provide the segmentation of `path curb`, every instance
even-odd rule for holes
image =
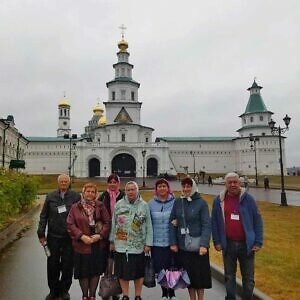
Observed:
[[[224,283],[224,273],[223,268],[221,268],[215,264],[213,263],[211,263],[211,269],[212,277],[216,279],[218,281],[222,283]],[[265,294],[256,288],[254,288],[252,300],[272,300],[274,299]],[[237,284],[237,293],[241,298],[242,292],[242,282],[241,280],[237,278],[236,280]]]
[[[29,222],[32,218],[34,214],[38,211],[40,207],[40,203],[37,201],[34,206],[34,207],[30,209],[27,213],[23,215],[18,219],[10,225],[7,228],[0,232],[0,251],[1,251],[9,244],[20,237],[20,233],[26,228],[28,227]]]

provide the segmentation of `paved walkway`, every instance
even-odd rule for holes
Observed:
[[[38,217],[36,213],[31,229],[26,232],[23,237],[15,242],[3,252],[0,258],[0,299],[11,300],[19,299],[26,300],[43,300],[48,292],[46,273],[46,258],[42,249],[37,240],[36,232]],[[225,294],[224,285],[213,279],[213,288],[205,292],[205,299],[210,300],[219,300],[224,299]],[[155,300],[160,299],[161,295],[159,286],[149,289],[144,286],[142,294],[144,300]],[[79,286],[78,281],[74,281],[71,288],[70,292],[72,300],[81,300],[81,292]],[[177,293],[177,300],[183,300],[189,299],[187,290],[179,290]],[[133,290],[131,285],[130,296],[133,297]],[[97,299],[101,299],[98,295]]]
[[[257,200],[261,201],[265,201],[273,203],[280,204],[281,200],[281,190],[271,189],[266,191],[262,188],[250,187],[249,192],[254,195]],[[198,184],[199,192],[206,194],[215,195],[219,194],[222,189],[224,189],[224,185],[218,185],[208,186],[208,184]],[[288,205],[300,206],[300,191],[296,191],[286,190],[286,196]],[[181,186],[179,181],[170,181],[171,188],[175,191],[181,190]],[[147,179],[145,184],[149,187],[154,187],[156,179]],[[142,179],[136,179],[140,186],[142,185]],[[124,183],[127,180],[123,179]]]

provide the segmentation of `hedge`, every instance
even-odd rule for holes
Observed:
[[[22,173],[12,170],[0,169],[0,230],[10,218],[18,214],[22,211],[28,209],[36,199],[38,189],[39,185],[39,179],[35,177]]]

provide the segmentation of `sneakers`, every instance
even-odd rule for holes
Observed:
[[[129,297],[125,295],[123,295],[122,300],[129,300]]]
[[[164,296],[160,299],[163,300],[168,300],[168,297]]]
[[[173,296],[169,299],[172,300],[176,300],[178,299],[174,296]]]

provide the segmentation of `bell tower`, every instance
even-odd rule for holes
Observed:
[[[70,134],[71,133],[70,124],[70,105],[64,94],[64,98],[59,102],[58,107],[58,122],[57,137],[62,137],[66,134]]]

